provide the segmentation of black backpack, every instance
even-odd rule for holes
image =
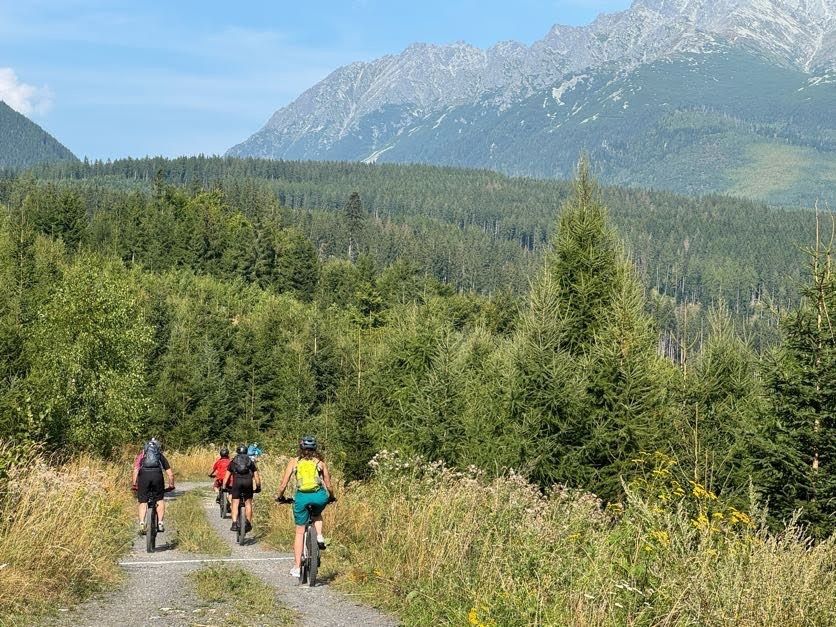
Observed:
[[[244,476],[252,474],[252,462],[249,456],[245,454],[237,454],[230,465],[230,469],[235,475]]]
[[[142,467],[146,469],[157,469],[161,468],[161,451],[158,445],[153,442],[149,442],[145,447],[142,463]]]

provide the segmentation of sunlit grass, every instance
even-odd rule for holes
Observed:
[[[0,574],[4,583],[0,588],[0,625],[15,621],[10,617],[34,615],[60,605],[74,603],[105,587],[116,584],[122,577],[117,561],[129,549],[135,516],[129,489],[129,466],[113,464],[85,456],[58,467],[52,467],[44,457],[37,457],[9,470],[9,475],[0,488]]]

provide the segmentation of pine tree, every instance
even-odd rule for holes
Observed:
[[[365,215],[360,196],[358,192],[352,192],[344,208],[344,215],[347,229],[348,239],[348,258],[353,264],[359,252],[359,245],[358,240],[363,228]]]
[[[761,468],[772,515],[779,520],[788,518],[798,508],[802,508],[802,517],[817,537],[827,537],[836,527],[836,331],[833,316],[836,311],[836,276],[833,271],[831,247],[824,248],[818,243],[811,254],[812,283],[804,289],[802,304],[782,321],[784,341],[767,370],[768,384],[775,417],[766,429],[769,447],[762,457]]]

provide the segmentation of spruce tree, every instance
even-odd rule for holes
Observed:
[[[360,196],[358,192],[352,192],[344,208],[344,214],[348,238],[348,259],[352,262],[354,262],[359,252],[359,246],[358,239],[363,228],[365,215]]]
[[[767,372],[769,390],[775,417],[767,426],[768,448],[762,456],[762,483],[766,489],[772,515],[778,520],[786,519],[797,509],[802,509],[802,517],[817,537],[826,537],[836,529],[836,333],[834,315],[836,311],[836,278],[833,271],[831,250],[818,246],[811,253],[812,282],[803,291],[803,302],[782,321],[783,343],[769,365]]]

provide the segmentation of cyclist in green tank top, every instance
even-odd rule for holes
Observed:
[[[276,498],[282,498],[292,476],[296,475],[297,490],[294,497],[294,519],[296,530],[294,546],[295,566],[290,572],[291,576],[298,577],[300,569],[305,525],[309,522],[308,505],[312,506],[311,518],[314,524],[320,549],[326,548],[323,532],[322,512],[327,504],[333,500],[333,492],[329,470],[317,448],[316,438],[307,435],[300,440],[296,459],[291,459],[286,468]]]

